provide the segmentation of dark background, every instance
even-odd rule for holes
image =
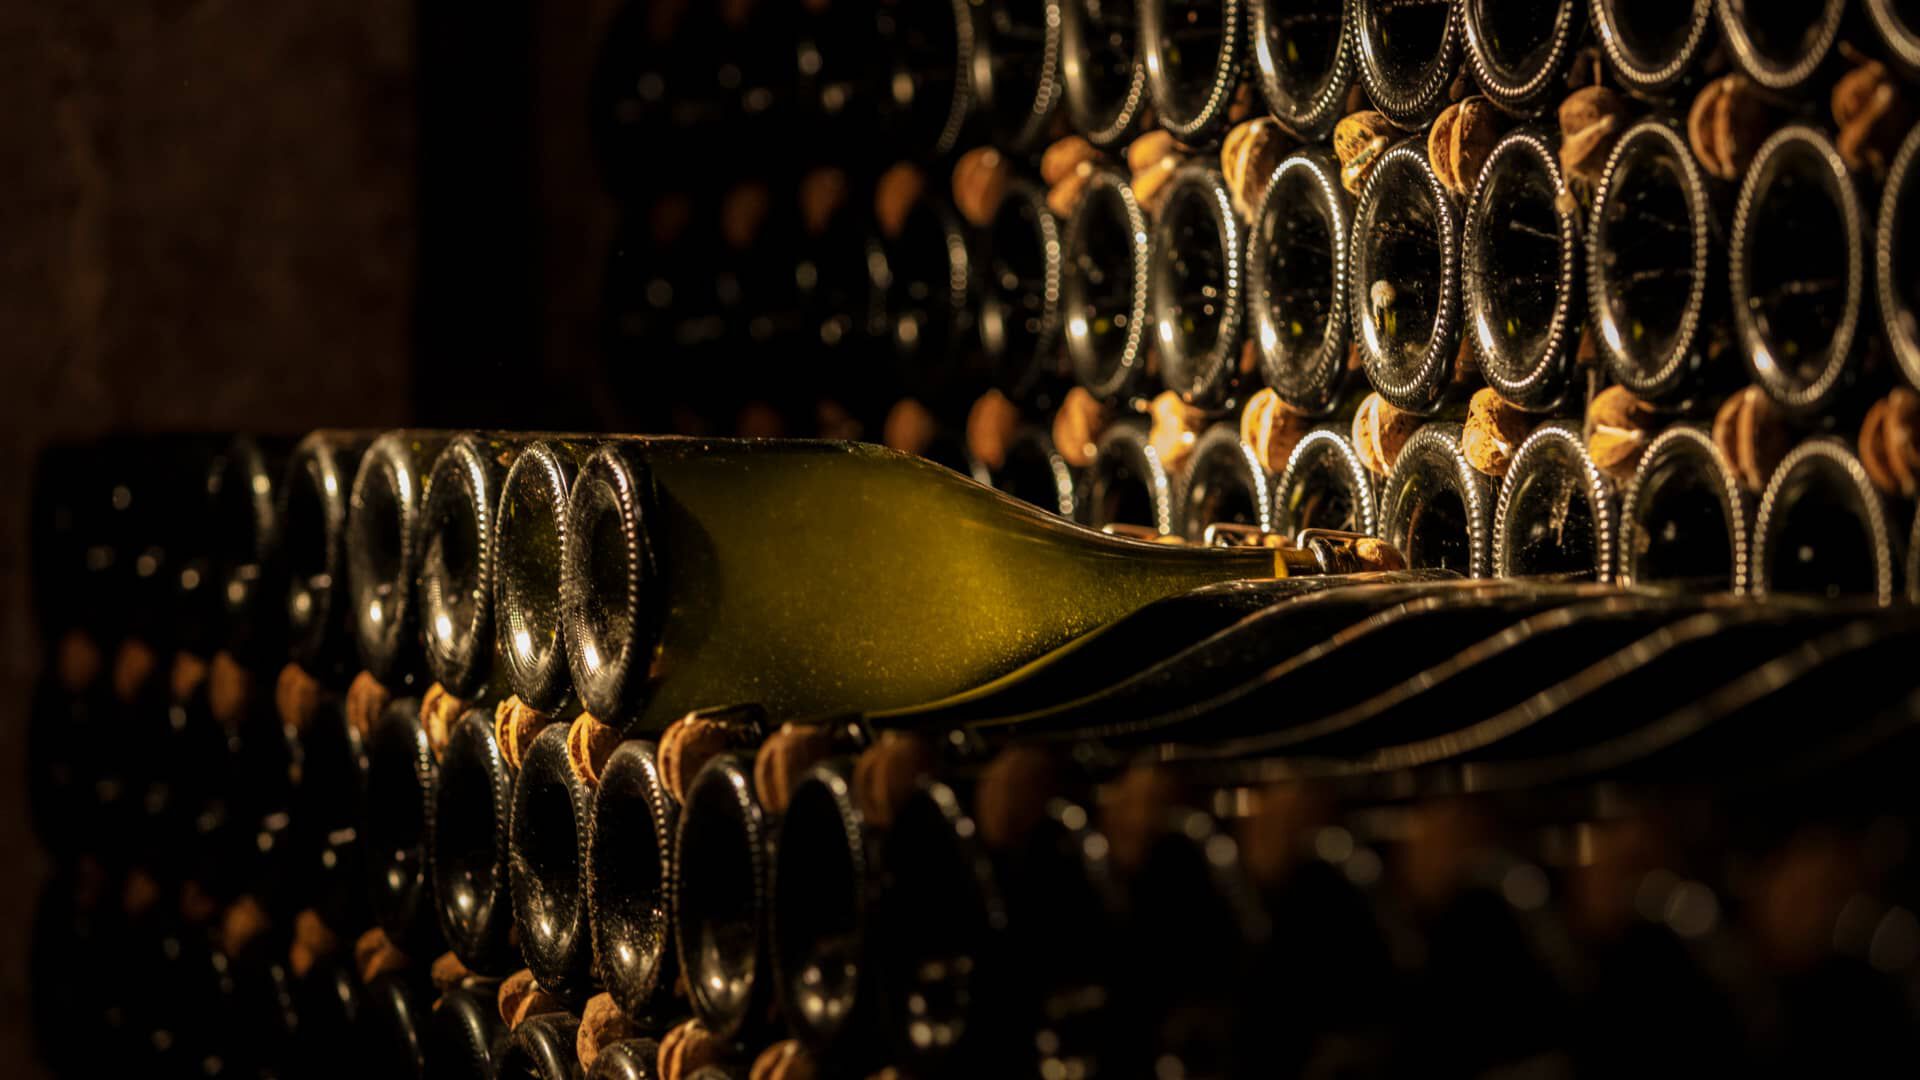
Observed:
[[[381,427],[416,420],[445,425],[604,426],[614,414],[600,387],[594,315],[615,212],[595,176],[587,136],[586,82],[597,45],[620,0],[414,0],[8,0],[0,15],[0,385],[0,756],[10,763],[0,795],[0,1069],[15,1076],[29,1069],[27,950],[32,904],[43,867],[28,830],[21,773],[29,685],[42,656],[28,608],[27,499],[32,459],[48,441],[116,430],[249,428],[290,433],[321,426]]]

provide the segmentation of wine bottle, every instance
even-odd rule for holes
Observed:
[[[1920,71],[1920,22],[1911,11],[1895,0],[1862,0],[1861,10],[1877,39],[1881,52],[1892,60],[1896,67],[1910,78]]]
[[[1612,378],[1642,399],[1677,401],[1733,383],[1743,373],[1720,356],[1729,349],[1725,325],[1714,195],[1682,133],[1662,120],[1648,119],[1628,127],[1610,152],[1588,217],[1587,302],[1595,342]]]
[[[1111,424],[1098,439],[1084,521],[1092,528],[1101,529],[1117,525],[1146,529],[1156,536],[1174,536],[1178,528],[1177,507],[1174,497],[1175,483],[1141,425],[1124,421]]]
[[[1062,29],[1062,85],[1064,103],[1075,129],[1100,149],[1119,147],[1135,133],[1135,124],[1146,98],[1146,71],[1138,56],[1137,4],[1124,0],[1062,0],[1059,6]]]
[[[426,1080],[487,1080],[495,1075],[495,1046],[500,1038],[502,1025],[495,996],[462,987],[456,987],[443,993],[425,1022]]]
[[[1262,377],[1289,406],[1315,417],[1329,414],[1349,380],[1348,258],[1352,205],[1340,181],[1338,163],[1323,148],[1304,148],[1283,158],[1267,188],[1248,238],[1246,293],[1250,335],[1259,348]]]
[[[1154,219],[1150,246],[1149,301],[1163,383],[1188,403],[1207,409],[1232,409],[1241,391],[1241,362],[1244,328],[1245,233],[1219,169],[1197,163],[1184,166],[1173,175]]]
[[[592,956],[584,867],[593,832],[593,791],[570,765],[567,724],[550,724],[533,739],[514,780],[509,835],[509,860],[514,921],[520,935],[520,953],[542,989],[571,1006],[583,1002],[593,987]]]
[[[961,367],[977,346],[974,294],[977,272],[963,224],[948,204],[923,192],[913,202],[894,228],[883,223],[877,256],[868,261],[875,285],[884,297],[884,322],[887,327],[899,382],[909,393],[929,399],[945,394],[967,398]]]
[[[294,987],[295,1014],[300,1022],[295,1037],[295,1058],[315,1075],[341,1075],[355,1070],[355,1031],[364,1003],[363,987],[346,960],[330,955],[318,958],[307,972],[297,978]]]
[[[319,914],[323,923],[336,934],[356,934],[368,924],[370,914],[364,838],[367,761],[364,737],[349,721],[339,701],[323,700],[297,731],[291,770],[297,778],[292,794],[288,841],[295,874],[290,893]]]
[[[1145,0],[1138,6],[1140,50],[1157,122],[1181,142],[1196,146],[1219,142],[1229,123],[1229,112],[1244,75],[1247,22],[1244,0]]]
[[[673,938],[694,1015],[713,1036],[728,1042],[742,1042],[767,1032],[772,981],[765,934],[770,825],[755,792],[752,763],[737,754],[720,754],[702,768],[685,794],[671,859]]]
[[[1361,82],[1375,107],[1397,126],[1412,132],[1430,124],[1448,102],[1448,92],[1461,60],[1461,35],[1454,14],[1455,0],[1347,0],[1348,36],[1354,47]]]
[[[1000,3],[973,7],[974,53],[970,76],[977,107],[986,117],[990,143],[1005,152],[1023,154],[1038,149],[1051,130],[1053,118],[1062,97],[1063,21],[1054,5],[1043,3]]]
[[[345,685],[353,654],[350,624],[352,606],[347,593],[347,532],[350,491],[363,455],[373,438],[370,433],[323,430],[306,435],[296,446],[289,461],[279,509],[287,583],[286,610],[292,660],[328,686]]]
[[[871,1065],[877,1058],[874,1045],[881,994],[871,973],[879,845],[858,807],[850,762],[832,761],[811,768],[795,782],[778,826],[770,865],[768,930],[776,1001],[789,1026],[818,1059],[850,1072]]]
[[[1381,537],[1403,554],[1409,567],[1438,567],[1473,577],[1485,577],[1491,572],[1492,546],[1491,532],[1494,496],[1491,479],[1471,467],[1460,447],[1461,426],[1438,421],[1423,427],[1407,440],[1380,494]]]
[[[392,944],[412,956],[438,955],[443,949],[427,864],[429,821],[437,775],[437,760],[420,716],[419,699],[398,698],[388,705],[366,739],[365,847],[369,872],[368,885],[374,918]]]
[[[982,282],[978,323],[981,346],[994,374],[994,384],[1016,403],[1035,402],[1043,408],[1058,399],[1062,261],[1061,226],[1047,205],[1045,191],[1026,181],[1012,183],[980,238]]]
[[[1579,0],[1462,0],[1458,5],[1465,55],[1481,91],[1497,106],[1515,115],[1536,116],[1555,104],[1565,91],[1567,74],[1587,27]]]
[[[1579,575],[1605,584],[1613,579],[1619,501],[1612,480],[1594,464],[1580,430],[1572,424],[1553,422],[1537,427],[1518,448],[1503,480],[1493,522],[1493,573],[1497,576]]]
[[[983,682],[1072,637],[1162,595],[1213,581],[1275,574],[1275,552],[1176,551],[1088,532],[926,463],[860,444],[654,439],[610,443],[588,460],[573,488],[563,557],[568,659],[584,706],[597,717],[649,730],[711,701],[756,701],[778,717],[833,708],[876,707],[926,700]],[[1027,604],[1013,582],[1041,572],[1077,597],[1073,606]],[[1008,636],[956,634],[957,625],[990,614],[995,626],[1022,625],[1019,647],[1008,649]],[[863,627],[859,635],[838,635],[829,628],[842,618]],[[764,587],[712,591],[721,582],[765,581]],[[1109,573],[1124,559],[1126,574]],[[854,602],[872,596],[877,608]]]
[[[1752,592],[1761,598],[1774,594],[1806,594],[1834,598],[1846,596],[1865,597],[1884,605],[1893,601],[1897,561],[1883,500],[1850,448],[1834,438],[1818,437],[1802,442],[1775,469],[1760,500],[1754,527]]]
[[[1089,178],[1087,188],[1068,223],[1065,239],[1062,293],[1067,351],[1078,383],[1103,402],[1118,402],[1142,391],[1147,366],[1145,352],[1149,305],[1149,222],[1125,175],[1113,169],[1097,169]]]
[[[1821,77],[1839,62],[1837,46],[1850,6],[1843,0],[1795,0],[1791,2],[1761,2],[1757,0],[1715,0],[1721,32],[1734,66],[1766,90],[1792,94],[1810,94],[1816,90]]]
[[[1862,362],[1854,353],[1864,302],[1867,249],[1865,212],[1853,180],[1832,142],[1816,129],[1795,125],[1780,130],[1763,145],[1748,169],[1735,211],[1729,258],[1734,321],[1752,376],[1776,403],[1800,416],[1831,411],[1860,377]]]
[[[1297,537],[1302,530],[1315,529],[1376,535],[1380,522],[1374,481],[1349,440],[1337,431],[1319,430],[1308,433],[1295,447],[1274,490],[1274,530],[1284,536]]]
[[[1408,139],[1386,150],[1367,177],[1355,210],[1349,261],[1353,333],[1372,385],[1389,404],[1416,413],[1433,413],[1453,381],[1460,344],[1460,221],[1454,198],[1434,174],[1421,139]],[[1424,12],[1440,5],[1415,4],[1406,6]]]
[[[551,715],[563,711],[572,694],[566,663],[560,558],[566,528],[569,495],[580,464],[594,445],[588,440],[543,439],[526,445],[500,482],[498,510],[492,534],[496,653],[511,690],[529,707]]]
[[[1036,427],[1027,426],[1020,429],[1007,447],[1005,460],[1001,467],[991,473],[992,486],[1019,500],[1070,520],[1076,520],[1085,496],[1083,478],[1065,460],[1053,444],[1050,435]]]
[[[888,143],[908,158],[941,157],[959,145],[973,107],[974,27],[966,0],[948,0],[922,4],[908,0],[886,0],[878,5],[880,45],[889,73],[890,98],[880,115]]]
[[[580,1024],[579,1018],[564,1012],[549,1012],[527,1018],[507,1035],[497,1061],[495,1076],[523,1078],[530,1080],[581,1080],[582,1072],[578,1060],[576,1046]]]
[[[1506,401],[1536,412],[1555,412],[1574,392],[1573,368],[1586,308],[1581,291],[1583,242],[1578,202],[1566,183],[1555,146],[1539,134],[1524,130],[1507,134],[1491,151],[1475,185],[1463,225],[1462,277],[1465,315],[1483,376]],[[1479,7],[1479,0],[1468,0],[1467,11]],[[1563,14],[1573,5],[1561,4]]]
[[[493,680],[495,595],[509,590],[501,578],[495,536],[504,529],[496,514],[501,507],[518,508],[502,500],[505,477],[527,444],[526,437],[469,433],[456,437],[437,456],[425,485],[420,519],[413,533],[418,580],[419,620],[428,670],[447,692],[460,699],[503,697],[505,678]],[[557,544],[553,544],[546,557],[557,558]],[[503,685],[486,694],[491,680]],[[519,559],[515,565],[525,571],[527,560]]]
[[[1640,98],[1660,103],[1671,103],[1686,98],[1701,77],[1704,59],[1713,52],[1718,33],[1713,0],[1689,0],[1685,3],[1664,3],[1645,0],[1590,0],[1594,33],[1611,73],[1622,88]]]
[[[510,938],[514,922],[510,860],[513,781],[494,736],[492,718],[483,710],[473,710],[455,724],[439,760],[429,823],[428,849],[433,899],[443,939],[465,967],[482,975],[505,976],[520,967],[521,959]]]
[[[278,570],[281,525],[276,498],[290,448],[287,443],[267,437],[239,434],[214,458],[206,482],[212,517],[209,588],[220,607],[218,647],[254,669],[281,659],[285,653],[284,609],[274,576]]]
[[[1689,425],[1674,425],[1657,437],[1646,449],[1623,496],[1616,570],[1623,586],[1669,582],[1696,588],[1744,593],[1749,586],[1752,504],[1727,457],[1706,431]]]
[[[602,768],[592,813],[595,828],[586,856],[587,902],[593,951],[600,979],[625,1017],[644,1022],[659,1017],[670,1001],[676,973],[669,896],[679,805],[668,793],[660,774],[654,743],[628,739],[615,749]]]
[[[1176,495],[1184,535],[1190,540],[1200,540],[1211,525],[1222,524],[1250,527],[1262,533],[1276,532],[1272,492],[1272,479],[1250,448],[1241,441],[1236,424],[1224,423],[1210,428],[1196,443]]]
[[[1920,385],[1920,290],[1915,289],[1916,269],[1912,263],[1914,244],[1920,243],[1920,193],[1920,167],[1920,128],[1906,136],[1890,166],[1879,205],[1873,240],[1874,283],[1882,331],[1901,370],[1910,384]]]
[[[1327,138],[1342,114],[1355,77],[1353,52],[1342,0],[1323,0],[1280,6],[1266,0],[1251,4],[1250,25],[1254,62],[1264,99],[1280,123],[1304,141],[1318,141]]]
[[[420,674],[421,656],[418,613],[414,598],[418,565],[417,532],[434,463],[453,436],[448,432],[394,431],[382,435],[369,444],[354,478],[347,529],[346,560],[354,623],[354,637],[363,665],[382,683],[394,688],[412,687]]]
[[[356,1022],[356,1050],[354,1066],[377,1075],[420,1078],[426,1070],[427,1030],[431,1013],[425,991],[416,982],[419,974],[390,971],[378,975],[366,983],[361,1011]]]

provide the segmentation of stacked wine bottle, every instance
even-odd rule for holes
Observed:
[[[1384,0],[828,4],[633,7],[615,26],[597,82],[606,174],[631,200],[608,311],[661,428],[882,435],[886,443],[417,430],[114,440],[48,452],[36,490],[36,582],[49,662],[31,722],[33,820],[56,865],[35,930],[35,1011],[45,1058],[61,1074],[714,1077],[1619,1075],[1629,1070],[1911,1076],[1920,1046],[1920,877],[1906,764],[1920,693],[1905,664],[1920,636],[1909,569],[1920,353],[1904,254],[1916,47],[1896,5]],[[720,205],[649,186],[658,144],[708,126],[743,135],[690,186]],[[751,183],[761,152],[803,167]],[[797,192],[785,243],[773,192]]]

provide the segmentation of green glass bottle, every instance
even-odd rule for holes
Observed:
[[[1295,549],[1210,549],[1145,543],[1086,530],[926,462],[871,445],[659,438],[611,442],[585,463],[571,495],[563,555],[563,605],[569,663],[583,705],[602,719],[653,731],[692,708],[752,700],[779,716],[843,709],[876,709],[934,700],[1004,674],[1048,650],[1158,598],[1215,582],[1315,570],[1312,556]]]

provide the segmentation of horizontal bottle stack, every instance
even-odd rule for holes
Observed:
[[[265,438],[124,440],[48,453],[38,485],[37,601],[53,657],[31,721],[33,821],[56,864],[36,925],[36,1015],[46,1059],[60,1073],[637,1076],[1264,1075],[1324,1070],[1464,1075],[1520,1066],[1611,1076],[1652,1054],[1694,1067],[1905,1075],[1915,1061],[1920,945],[1904,767],[1918,698],[1904,661],[1920,637],[1912,607],[1532,578],[1472,581],[1354,533],[1304,531],[1295,544],[1159,544],[1079,527],[911,456],[850,444],[404,430]]]
[[[31,808],[55,864],[36,927],[36,1026],[59,1073],[691,1077],[1621,1073],[1652,1060],[1742,1074],[1912,1074],[1920,935],[1904,757],[1912,719],[1919,359],[1903,218],[1914,201],[1916,38],[1893,3],[1251,2],[828,3],[629,4],[593,75],[597,154],[626,219],[607,274],[609,356],[638,428],[877,440],[951,469],[859,444],[417,430],[113,441],[48,453],[36,490],[36,583],[49,661],[31,720]],[[675,171],[657,151],[715,131],[724,146]]]

